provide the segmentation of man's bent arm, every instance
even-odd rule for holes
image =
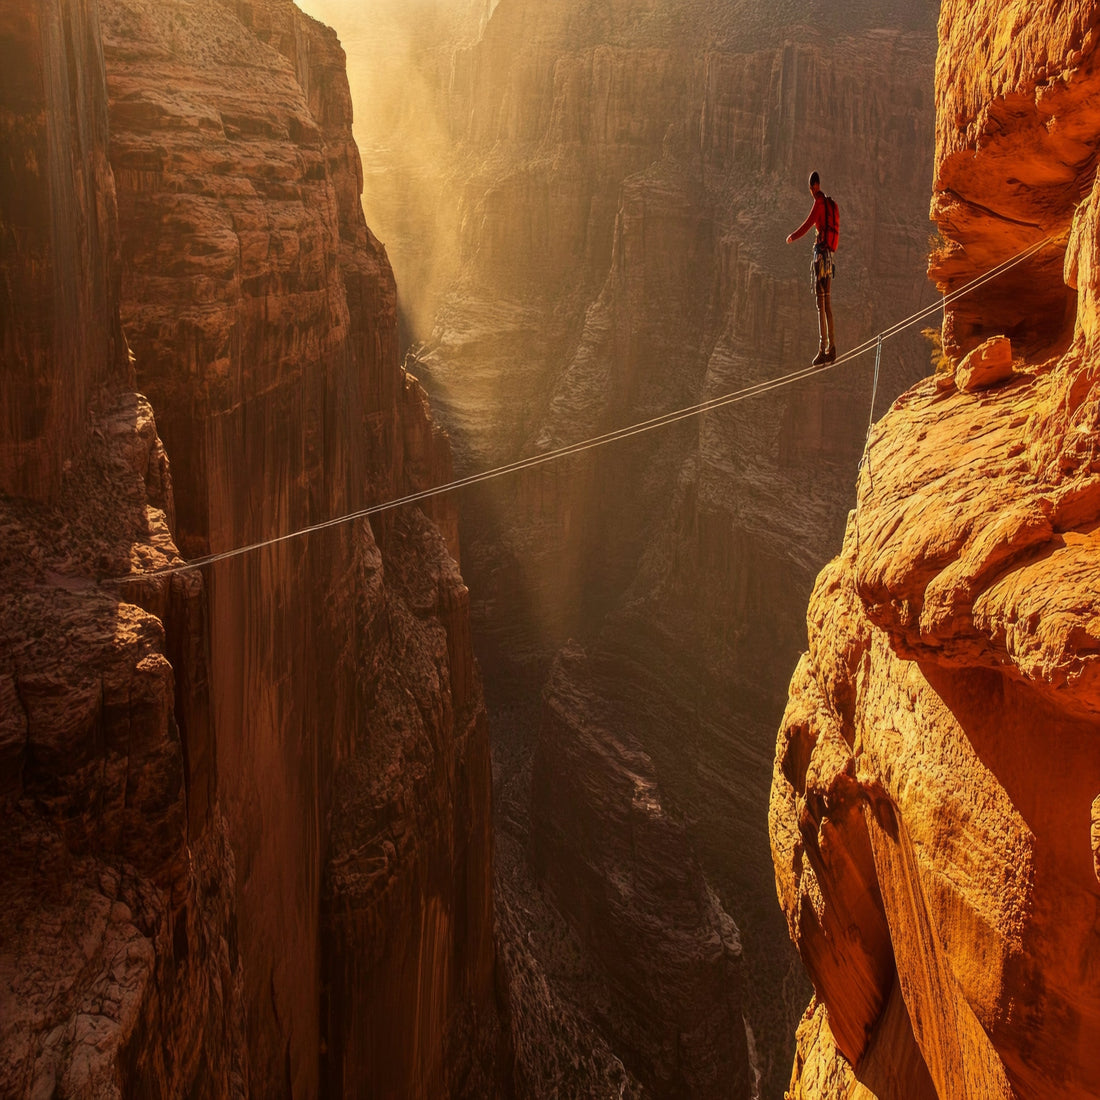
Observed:
[[[823,205],[824,201],[823,197],[819,196],[815,201],[807,218],[802,225],[787,238],[788,243],[792,243],[800,238],[813,226],[817,223],[817,214],[819,205]]]

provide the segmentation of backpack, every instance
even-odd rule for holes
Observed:
[[[823,195],[825,216],[823,231],[821,235],[823,244],[831,252],[836,252],[839,242],[839,211],[838,206],[834,199],[827,195]]]

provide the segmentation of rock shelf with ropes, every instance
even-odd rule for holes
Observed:
[[[280,535],[164,567],[103,579],[123,583],[173,575],[203,568],[403,507],[600,448],[759,396],[851,362],[876,349],[876,357],[868,440],[873,422],[882,344],[1026,262],[1065,234],[1057,231],[1038,241],[935,302],[888,327],[832,361],[806,367],[643,421],[438,485],[385,501]]]

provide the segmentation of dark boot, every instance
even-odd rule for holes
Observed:
[[[828,354],[823,346],[821,347],[818,353],[812,361],[811,366],[823,366],[829,362]]]
[[[837,350],[834,344],[829,349],[826,356],[826,360],[829,364],[835,362],[837,355]]]

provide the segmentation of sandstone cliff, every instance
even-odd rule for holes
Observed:
[[[1,7],[8,57],[0,119],[6,146],[3,160],[4,248],[0,257],[5,287],[2,345],[5,369],[0,380],[0,397],[5,417],[0,454],[0,490],[48,502],[59,494],[62,471],[82,436],[87,408],[101,386],[125,375],[125,350],[117,320],[117,239],[114,233],[114,194],[107,166],[107,115],[95,3],[26,5],[10,0]],[[55,369],[60,362],[70,365],[64,376]]]
[[[1100,81],[1100,13],[1089,3],[1014,6],[947,2],[941,7],[934,212],[944,239],[930,269],[942,289],[955,288],[1032,244],[1042,245],[1028,262],[956,303],[944,318],[945,369],[903,395],[876,429],[841,555],[820,575],[809,609],[809,651],[795,672],[776,756],[770,829],[779,891],[794,939],[814,982],[816,998],[800,1029],[792,1097],[1087,1097],[1099,1090],[1096,912],[1100,893],[1096,872],[1096,636],[1094,532],[1100,515],[1096,483],[1098,188]]]
[[[4,360],[2,733],[5,899],[0,950],[4,1095],[302,1096],[483,1094],[496,1087],[488,745],[451,509],[437,508],[441,529],[416,511],[279,546],[194,574],[132,580],[180,555],[230,549],[450,477],[450,456],[416,381],[399,369],[394,281],[384,251],[364,225],[343,58],[334,35],[283,0],[185,3],[88,2],[0,7],[5,63],[3,115]]]
[[[798,5],[615,2],[546,4],[500,0],[486,22],[471,15],[448,42],[428,18],[406,30],[413,96],[432,107],[430,155],[414,160],[423,115],[394,116],[364,141],[368,178],[395,175],[401,185],[366,196],[387,209],[394,262],[423,269],[423,241],[454,248],[430,301],[407,306],[419,318],[421,370],[465,473],[567,443],[783,373],[809,360],[816,333],[804,249],[781,245],[808,208],[804,179],[816,166],[841,200],[846,227],[836,296],[847,346],[934,296],[924,280],[931,157],[934,30],[929,15],[900,4]],[[703,1004],[716,1026],[712,1064],[727,1064],[748,1015],[768,1095],[787,1074],[791,1028],[805,998],[773,899],[773,877],[764,825],[774,737],[812,580],[842,532],[869,409],[871,361],[737,411],[733,409],[463,498],[464,559],[500,733],[495,746],[502,759],[501,902],[512,981],[534,996],[567,985],[554,1010],[517,1009],[518,1043],[546,1073],[591,1071],[614,1081],[599,1044],[606,1039],[642,1089],[667,1090],[676,1032],[666,1002],[681,1004],[684,1035]],[[700,879],[741,926],[747,980],[736,990],[731,958],[694,950],[716,927]],[[610,900],[600,881],[642,881],[671,911],[697,913],[690,937],[676,917],[658,951],[646,898]],[[568,915],[571,935],[613,961],[593,991],[560,961],[574,948],[556,935],[556,907]],[[927,355],[916,338],[887,358],[885,387],[897,393],[922,372]],[[692,994],[661,990],[667,959],[647,979],[631,971],[680,943]],[[600,1034],[565,1024],[585,1002]],[[345,16],[340,34],[368,49],[366,30]],[[656,823],[645,843],[626,844],[631,827]],[[527,838],[544,890],[528,880]],[[651,1031],[629,1022],[647,1004]],[[579,640],[555,663],[556,650],[571,634]]]
[[[107,157],[107,103],[97,3],[89,2],[0,8],[5,64],[2,116],[5,150],[0,190],[5,295],[0,303],[4,353],[0,670],[0,800],[4,902],[0,926],[0,1089],[5,1096],[115,1097],[136,1090],[158,1095],[239,1096],[248,1088],[233,889],[234,867],[217,803],[189,785],[189,760],[209,719],[202,583],[195,577],[160,578],[125,588],[99,581],[180,561],[171,536],[174,492],[149,402],[136,394],[119,320],[119,270],[114,184]]]

